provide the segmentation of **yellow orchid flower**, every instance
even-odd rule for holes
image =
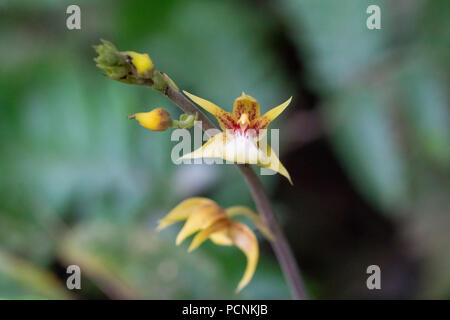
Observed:
[[[230,219],[231,216],[235,216],[241,214],[247,217],[254,222],[256,226],[268,240],[274,239],[272,234],[259,215],[255,213],[247,207],[239,206],[224,209],[211,199],[198,197],[185,200],[173,209],[169,214],[159,221],[158,230],[161,230],[174,223],[181,221],[186,220],[185,224],[178,234],[176,240],[177,245],[181,244],[186,238],[196,233],[188,249],[189,253],[199,247],[202,243],[208,239],[219,245],[226,246],[235,245],[244,253],[247,259],[247,265],[244,274],[237,287],[236,291],[238,292],[244,288],[250,281],[256,269],[259,255],[259,249],[257,239],[253,232],[244,224]]]
[[[180,159],[210,158],[218,158],[237,163],[243,163],[254,164],[274,170],[287,178],[292,185],[292,181],[288,172],[282,164],[273,150],[268,144],[264,145],[261,141],[270,123],[280,114],[284,111],[291,101],[292,97],[280,105],[260,116],[259,102],[252,97],[244,93],[239,97],[235,99],[232,113],[225,111],[213,103],[184,91],[183,91],[190,99],[214,116],[218,120],[220,127],[224,131],[214,136],[200,148],[184,156]]]

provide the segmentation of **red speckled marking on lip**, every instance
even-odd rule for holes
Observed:
[[[231,115],[232,114],[226,113],[225,112],[219,115],[218,116],[220,120],[227,129],[234,129],[239,128],[239,126],[237,122],[235,121]]]

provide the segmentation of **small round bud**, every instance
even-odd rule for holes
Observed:
[[[129,117],[131,119],[135,119],[139,121],[140,125],[150,130],[155,131],[164,131],[168,129],[172,124],[172,120],[170,115],[165,109],[161,108],[157,108],[149,112],[141,113],[137,113]]]

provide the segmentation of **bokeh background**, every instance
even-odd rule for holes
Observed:
[[[163,106],[176,118],[180,113],[174,104],[149,88],[131,86],[109,80],[95,67],[93,46],[102,38],[110,40],[122,50],[148,52],[159,69],[168,73],[182,88],[227,108],[243,90],[258,99],[264,112],[293,95],[293,103],[271,127],[281,129],[280,158],[293,177],[293,187],[280,175],[262,177],[273,206],[292,246],[312,298],[404,298],[450,298],[450,156],[449,139],[450,1],[396,0],[387,1],[281,0],[274,1],[146,0],[110,1],[0,0],[0,298],[79,299],[135,298],[152,299],[285,299],[291,297],[269,243],[261,239],[261,257],[254,279],[238,296],[233,292],[245,268],[245,256],[235,248],[219,247],[207,242],[194,253],[187,254],[187,243],[178,248],[173,242],[180,225],[159,233],[155,232],[156,222],[183,199],[192,196],[207,196],[224,206],[241,204],[255,207],[242,177],[234,166],[174,165],[171,160],[170,132],[158,133],[146,130],[126,118],[133,113]],[[77,263],[82,269],[82,290],[66,290],[66,266]],[[372,3],[381,6],[382,30],[366,29],[366,8]],[[382,290],[366,289],[366,267],[373,264],[381,266]],[[66,30],[67,5],[80,5],[82,30]]]

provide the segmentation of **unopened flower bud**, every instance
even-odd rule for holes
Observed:
[[[154,67],[153,63],[149,55],[147,54],[142,54],[131,51],[127,51],[122,53],[126,56],[126,61],[131,64],[134,68],[136,73],[139,78],[147,79],[151,79],[152,78],[152,74]]]
[[[99,55],[94,60],[97,64],[98,67],[104,71],[106,76],[118,81],[131,84],[146,85],[153,85],[153,80],[154,66],[149,54],[142,54],[131,51],[120,52],[111,42],[101,39],[102,44],[94,46],[94,48]]]
[[[155,131],[164,131],[168,129],[172,124],[172,120],[170,115],[165,109],[161,108],[157,108],[149,112],[141,113],[137,113],[129,117],[131,119],[135,119],[139,121],[140,125],[150,130]]]
[[[168,87],[176,91],[180,91],[171,78],[166,74],[156,70],[154,65],[149,55],[145,53],[139,53],[132,51],[120,51],[110,42],[102,39],[100,44],[93,47],[95,49],[98,55],[94,60],[97,64],[98,67],[104,71],[106,76],[117,81],[129,84],[151,86],[156,90],[165,93]]]

